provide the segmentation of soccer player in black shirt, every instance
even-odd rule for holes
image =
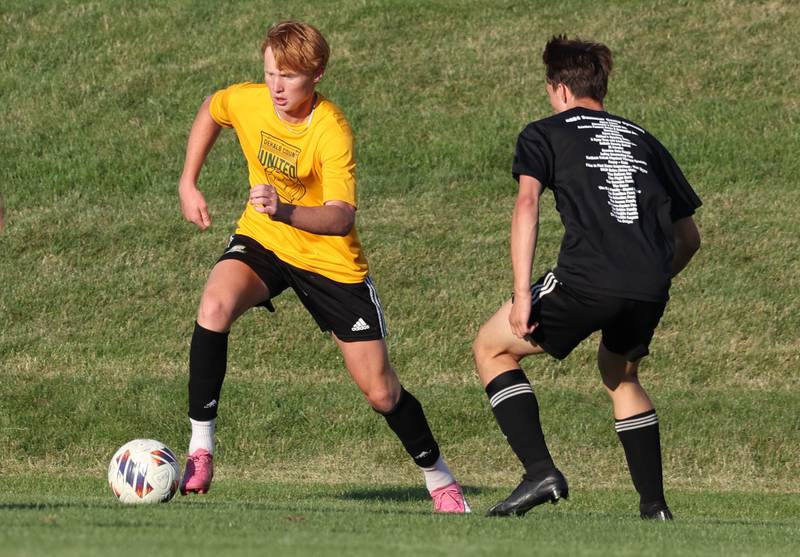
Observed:
[[[519,363],[527,355],[547,353],[561,360],[594,331],[603,331],[598,351],[598,365],[603,384],[612,401],[616,430],[624,449],[634,485],[640,496],[640,517],[665,521],[673,518],[664,497],[658,420],[653,404],[637,378],[639,360],[648,354],[648,346],[666,305],[671,279],[683,269],[700,246],[700,237],[692,216],[701,202],[666,149],[640,126],[604,111],[603,103],[613,59],[607,46],[558,36],[548,41],[542,57],[546,68],[546,90],[556,115],[529,124],[519,135],[512,170],[520,185],[512,219],[511,250],[515,294],[481,327],[473,346],[477,367],[499,426],[526,470],[522,481],[509,497],[490,508],[488,516],[522,515],[536,505],[568,496],[568,483],[553,462],[542,433],[536,396]],[[556,266],[531,286],[531,271],[536,247],[540,198],[545,188],[551,189],[565,230]]]

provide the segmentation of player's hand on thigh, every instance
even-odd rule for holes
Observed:
[[[511,365],[526,356],[543,352],[542,348],[533,342],[528,337],[522,338],[515,336],[510,323],[510,316],[513,304],[510,299],[481,327],[473,345],[473,350],[477,366],[482,377],[491,375],[495,368],[505,370],[512,369],[504,366]]]
[[[512,333],[516,338],[524,339],[533,332],[538,323],[529,324],[531,309],[531,296],[529,292],[527,295],[520,296],[516,295],[512,301],[512,305],[509,314],[508,321],[510,325]]]

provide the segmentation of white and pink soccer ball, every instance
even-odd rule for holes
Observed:
[[[112,458],[108,468],[108,483],[113,493],[122,503],[131,504],[169,502],[178,490],[180,478],[180,470],[176,455],[164,444],[154,439],[135,439],[125,444],[118,449]]]

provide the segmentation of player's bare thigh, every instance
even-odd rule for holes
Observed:
[[[266,300],[269,296],[268,289],[255,272],[246,264],[237,260],[228,259],[218,262],[214,267],[209,275],[201,300],[197,318],[198,324],[205,328],[213,331],[222,332],[228,331],[233,322],[248,309]]]
[[[401,389],[399,379],[390,363],[386,344],[384,339],[345,342],[339,339],[333,333],[333,337],[342,353],[346,368],[373,408],[380,412],[388,412],[392,410],[399,400]]]
[[[509,299],[480,329],[473,345],[473,352],[480,376],[484,386],[501,373],[517,367],[521,359],[529,355],[543,353],[543,349],[531,340],[521,339],[513,335],[509,321],[512,303]]]

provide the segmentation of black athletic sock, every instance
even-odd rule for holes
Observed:
[[[655,409],[641,413],[621,420],[615,420],[615,428],[623,446],[632,480],[635,487],[640,496],[640,506],[650,506],[661,502],[666,507],[663,490],[662,463],[658,419]]]
[[[420,403],[413,395],[401,387],[401,393],[398,403],[390,412],[383,414],[388,424],[400,440],[408,453],[419,467],[430,467],[434,465],[440,456],[440,452],[429,426]]]
[[[208,330],[196,323],[191,341],[189,363],[189,418],[200,421],[209,421],[216,417],[221,388],[225,376],[227,357],[228,333],[221,333]]]
[[[525,478],[534,479],[552,470],[555,466],[546,445],[540,422],[538,402],[524,372],[520,369],[514,369],[497,376],[485,387],[493,412],[502,432],[513,450],[525,468]]]

